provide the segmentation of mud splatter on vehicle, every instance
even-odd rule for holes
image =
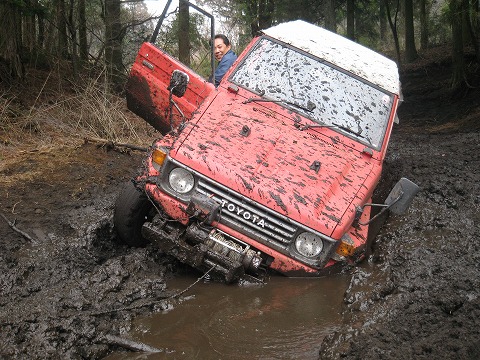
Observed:
[[[152,241],[165,252],[201,271],[213,269],[215,273],[228,282],[247,276],[261,277],[266,270],[274,270],[288,276],[317,276],[339,270],[343,266],[363,259],[367,251],[372,207],[399,213],[406,210],[418,187],[406,179],[401,179],[384,204],[372,204],[372,196],[381,176],[382,168],[401,95],[397,66],[393,61],[343,37],[303,21],[295,21],[274,26],[252,41],[227,73],[217,88],[149,42],[142,46],[131,71],[127,94],[130,109],[144,118],[165,136],[153,144],[144,163],[143,173],[127,186],[117,201],[115,223],[119,236],[126,243],[139,246]]]

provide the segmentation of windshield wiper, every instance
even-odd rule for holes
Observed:
[[[306,130],[312,128],[337,128],[349,133],[350,133],[364,139],[371,145],[372,145],[372,143],[369,137],[362,135],[361,136],[361,131],[356,132],[348,127],[339,124],[333,123],[330,125],[325,124],[321,123],[320,124],[316,123],[318,124],[306,124],[299,128],[300,131]]]
[[[278,100],[263,98],[249,98],[241,103],[246,104],[252,102],[266,102],[279,103],[283,103],[298,108],[307,112],[312,112],[316,107],[316,106],[313,102],[309,101],[307,103],[307,107],[305,107],[299,104],[285,100]]]
[[[345,126],[339,124],[333,123],[329,125],[322,123],[317,123],[315,124],[306,124],[301,127],[300,126],[300,130],[306,130],[312,128],[337,128],[342,130],[360,137],[364,138],[364,136],[362,136],[360,132],[356,132],[353,130]]]
[[[329,125],[322,123],[317,123],[315,124],[306,124],[300,127],[299,128],[300,131],[303,131],[312,128],[338,128],[338,126],[334,124],[335,125]]]
[[[360,129],[359,131],[355,131],[348,127],[338,124],[333,123],[333,125],[339,128],[340,129],[357,136],[365,139],[370,140],[361,134],[362,130]]]
[[[322,123],[317,123],[315,124],[306,124],[299,129],[302,130],[306,130],[312,128],[337,128],[342,130],[360,137],[365,138],[359,133],[361,132],[356,132],[353,130],[345,126],[339,124],[333,123],[329,125]]]

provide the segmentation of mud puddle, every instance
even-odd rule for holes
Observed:
[[[338,275],[317,279],[296,279],[280,277],[272,277],[263,285],[226,286],[218,283],[199,283],[189,292],[194,294],[189,297],[187,292],[185,302],[178,304],[170,310],[136,318],[133,323],[132,330],[123,336],[163,350],[163,352],[149,355],[136,353],[116,352],[107,357],[108,360],[129,359],[219,359],[223,358],[236,359],[289,359],[293,358],[306,359],[317,359],[321,341],[326,336],[339,328],[341,320],[341,309],[344,293],[350,281],[350,275]],[[196,280],[193,276],[171,279],[166,285],[171,289],[184,289]]]

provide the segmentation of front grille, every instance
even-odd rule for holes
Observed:
[[[222,205],[219,222],[232,228],[237,231],[271,247],[276,247],[284,250],[288,247],[297,231],[298,227],[290,222],[287,218],[282,216],[268,208],[256,203],[251,200],[220,185],[204,178],[200,178],[198,182],[197,191],[213,199]]]

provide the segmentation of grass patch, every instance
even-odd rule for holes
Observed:
[[[149,124],[129,111],[126,107],[126,101],[124,97],[111,92],[106,84],[103,74],[75,84],[52,73],[45,73],[32,70],[28,80],[11,89],[0,90],[0,159],[21,151],[36,151],[61,146],[77,146],[83,143],[85,138],[99,138],[114,142],[128,143],[136,145],[148,146],[154,138],[161,136]]]

